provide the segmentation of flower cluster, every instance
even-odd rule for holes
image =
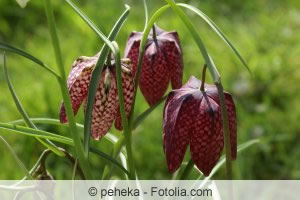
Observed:
[[[183,160],[187,147],[190,146],[191,158],[198,168],[207,176],[216,164],[220,157],[224,146],[224,140],[220,101],[217,88],[213,85],[206,84],[192,76],[186,84],[182,86],[183,64],[183,55],[178,34],[175,31],[171,32],[164,31],[155,25],[148,38],[143,59],[143,63],[138,83],[142,93],[150,106],[158,102],[167,90],[170,81],[173,89],[169,94],[164,108],[163,119],[163,147],[167,162],[168,168],[171,173],[175,172],[180,166]],[[94,139],[98,139],[105,135],[109,130],[114,122],[117,129],[122,130],[120,111],[118,100],[116,77],[116,71],[113,59],[110,65],[106,64],[103,69],[96,95],[95,102],[92,114],[92,125],[91,134]],[[68,87],[72,102],[73,111],[75,115],[83,101],[86,105],[89,84],[92,72],[98,59],[98,55],[91,57],[81,57],[76,60],[73,65],[68,80]],[[137,32],[133,32],[129,37],[125,51],[125,57],[127,58],[122,60],[122,82],[127,118],[130,112],[135,92],[134,79],[136,75],[140,44],[143,33]],[[226,104],[229,120],[231,151],[232,160],[236,158],[237,150],[237,135],[236,114],[234,102],[230,94],[225,91]],[[67,121],[64,105],[62,102],[60,113],[60,120],[63,124]]]

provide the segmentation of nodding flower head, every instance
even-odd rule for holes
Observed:
[[[180,89],[174,90],[169,94],[165,104],[163,120],[163,147],[166,157],[168,168],[170,172],[175,172],[179,167],[184,157],[188,145],[190,145],[191,158],[200,171],[204,172],[204,175],[208,176],[220,157],[224,146],[224,141],[222,121],[220,102],[219,98],[218,91],[215,85],[204,84],[204,90],[200,90],[201,81],[192,76],[186,84],[182,87]],[[236,114],[234,102],[231,95],[225,91],[226,106],[228,112],[230,133],[231,151],[232,159],[236,159],[237,153],[237,133]]]
[[[141,69],[141,73],[139,79],[139,86],[142,93],[149,105],[153,105],[159,101],[167,90],[169,82],[171,81],[172,87],[173,89],[177,89],[181,87],[182,83],[183,63],[183,57],[179,37],[177,32],[168,32],[163,30],[156,26],[154,26],[152,31],[149,35],[147,43],[145,47],[145,53],[143,59],[143,64]],[[138,32],[132,32],[129,37],[125,51],[125,57],[131,58],[133,65],[133,73],[136,74],[139,51],[139,47],[143,34],[144,33]]]
[[[108,132],[112,125],[113,121],[115,121],[115,127],[120,130],[122,130],[122,126],[118,99],[116,76],[116,72],[114,60],[112,60],[110,65],[104,65],[99,84],[96,94],[93,111],[92,112],[92,121],[91,134],[94,139],[98,140]],[[83,101],[86,109],[88,90],[92,72],[96,64],[99,55],[92,57],[79,57],[74,63],[70,72],[67,83],[72,103],[73,112],[76,115]],[[130,59],[122,59],[121,65],[122,67],[122,82],[125,106],[125,110],[128,118],[129,113],[130,113],[134,95],[134,78],[132,72],[132,65]],[[64,103],[62,103],[60,110],[60,119],[61,123],[67,123],[67,118],[65,110]]]

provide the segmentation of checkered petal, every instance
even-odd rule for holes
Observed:
[[[69,75],[67,83],[70,96],[72,104],[74,115],[76,115],[81,105],[83,100],[86,98],[88,90],[91,74],[94,67],[96,63],[97,59],[96,57],[80,57],[73,63],[72,68]],[[67,118],[63,101],[60,108],[60,115],[59,113],[60,121],[61,123],[65,123],[68,121]]]
[[[165,55],[165,57],[167,60],[170,76],[172,87],[173,89],[177,89],[181,87],[182,86],[183,66],[183,56],[180,45],[179,40],[179,38],[177,43],[175,39],[179,37],[178,36],[176,32],[173,33],[176,36],[172,37],[174,36],[170,34],[167,36],[170,37],[163,42],[161,46]],[[173,40],[169,39],[174,38]]]
[[[148,48],[145,53],[143,65],[139,81],[139,85],[142,93],[149,105],[152,105],[158,102],[162,97],[166,91],[168,87],[169,81],[169,72],[167,66],[168,64],[164,54],[161,48],[154,43],[152,43]]]
[[[131,69],[132,71],[132,66],[131,62],[124,63],[122,60],[122,82],[123,92],[125,107],[126,116],[128,117],[130,113],[134,97],[135,86],[134,82],[134,78]],[[118,103],[117,113],[116,117],[115,124],[116,129],[121,130],[123,129],[122,124],[120,110],[119,104]]]
[[[202,99],[200,106],[198,108],[198,113],[196,117],[192,135],[190,143],[190,149],[192,158],[199,170],[203,172],[205,176],[209,175],[211,171],[218,161],[221,155],[224,145],[223,132],[222,128],[221,113],[219,105],[215,101],[209,97],[205,95]]]
[[[95,102],[92,114],[92,122],[91,133],[92,137],[96,140],[98,140],[102,137],[108,132],[112,125],[112,124],[116,117],[118,101],[116,81],[115,77],[111,70],[106,68],[102,73],[101,76],[101,80],[103,80],[99,83],[99,87],[96,93]],[[105,78],[109,79],[109,89],[105,84],[106,81],[104,81]],[[106,73],[109,73],[109,75],[105,77]],[[86,106],[86,99],[85,101],[85,108]]]
[[[167,160],[168,170],[172,173],[176,171],[180,166],[185,154],[187,147],[189,143],[192,132],[192,129],[194,121],[195,107],[197,107],[197,102],[192,95],[181,95],[171,94],[168,99],[164,111],[163,136],[164,150]]]

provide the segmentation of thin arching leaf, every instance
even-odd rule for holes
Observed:
[[[46,118],[30,118],[30,120],[34,123],[39,124],[52,125],[64,127],[68,127],[69,126],[68,123],[62,124],[58,119]],[[106,140],[113,144],[117,143],[118,139],[119,138],[109,132],[101,139]],[[19,119],[21,120],[17,120],[9,122],[10,124],[21,125],[25,123],[23,119]],[[84,126],[82,124],[78,123],[76,123],[77,128],[78,128],[82,130],[84,129]]]
[[[197,8],[191,5],[182,3],[178,3],[177,5],[188,9],[194,12],[195,13],[205,21],[216,33],[232,50],[236,55],[249,72],[252,76],[252,73],[249,67],[241,55],[238,51],[221,30],[206,14]]]
[[[108,161],[120,169],[126,174],[129,175],[129,173],[121,164],[111,157],[103,152],[95,148],[92,148],[91,146],[90,151],[93,153]]]
[[[47,66],[47,65],[37,58],[26,52],[22,50],[9,45],[2,42],[0,42],[0,48],[1,50],[11,52],[17,54],[26,58],[34,62],[49,72],[57,78],[61,77],[57,74],[57,73]]]
[[[73,146],[74,144],[72,139],[62,136],[48,132],[40,130],[38,130],[22,126],[13,125],[13,124],[4,123],[0,123],[0,130],[4,130],[7,132],[11,132],[17,134],[23,135],[40,138],[45,139],[47,139],[65,144]]]
[[[6,56],[4,53],[4,70],[6,81],[8,85],[9,90],[12,96],[16,106],[19,112],[23,118],[27,126],[34,129],[38,129],[37,128],[33,122],[30,119],[27,113],[23,107],[14,89],[9,77],[7,68],[6,63]],[[60,156],[64,156],[64,153],[59,150],[51,141],[46,140],[44,141],[39,138],[36,138],[37,140],[47,148],[54,152],[56,154]]]

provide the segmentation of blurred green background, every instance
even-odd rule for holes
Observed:
[[[244,1],[234,0],[191,0],[187,2],[199,8],[212,18],[242,54],[254,74],[253,80],[234,54],[212,30],[200,18],[189,12],[221,74],[225,89],[233,94],[237,106],[238,124],[238,142],[241,144],[253,138],[259,138],[261,143],[250,148],[240,154],[234,165],[234,179],[300,179],[300,95],[299,91],[300,71],[300,0],[248,0]],[[0,0],[0,40],[25,50],[39,58],[56,70],[55,60],[51,45],[42,1],[31,0],[26,8],[22,9],[13,0]],[[22,103],[31,117],[42,117],[57,118],[59,106],[62,98],[56,80],[33,63],[21,57],[9,53],[7,63],[12,81]],[[162,149],[162,113],[163,105],[160,105],[134,133],[134,151],[139,179],[168,179],[172,176],[167,171],[165,158]],[[101,48],[102,43],[94,33],[72,10],[64,1],[53,1],[66,72],[69,70],[74,60],[81,55],[92,56]],[[142,31],[144,22],[144,14],[142,1],[132,0],[82,0],[77,3],[99,27],[106,35],[124,9],[123,4],[127,3],[132,7],[130,16],[117,39],[123,51],[129,33],[134,30]],[[170,10],[156,23],[165,30],[175,29],[179,32],[184,52],[184,83],[192,75],[200,78],[202,66],[204,62],[190,34],[175,14]],[[9,142],[28,169],[32,167],[44,148],[33,138],[8,134],[1,129],[0,134]],[[1,55],[0,82],[0,122],[7,122],[21,118],[17,111],[9,92],[4,78]],[[0,142],[0,179],[19,179],[23,177],[22,172],[5,146]],[[52,155],[47,162],[48,170],[58,179],[71,179],[72,167],[66,160]],[[100,178],[105,162],[92,154],[93,171]],[[149,108],[139,92],[136,110],[136,115]],[[166,2],[160,0],[148,0],[150,15]],[[52,126],[40,125],[42,129],[69,136],[68,130]],[[108,153],[111,151],[111,146],[104,142],[93,142],[93,145]],[[225,178],[224,167],[213,177],[217,179]],[[83,123],[83,111],[77,115],[78,122]],[[111,133],[120,134],[112,128]]]

